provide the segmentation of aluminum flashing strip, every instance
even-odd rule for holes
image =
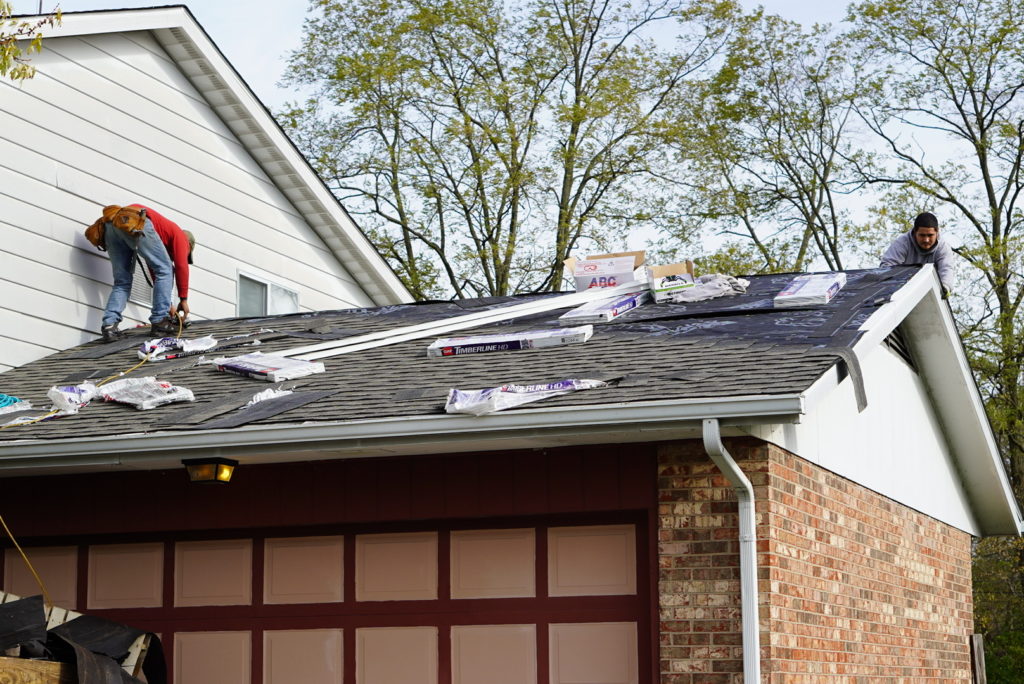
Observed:
[[[848,374],[853,384],[858,412],[863,412],[867,406],[867,398],[862,371],[858,357],[851,349],[836,347],[827,349],[838,356],[845,365],[847,374]]]
[[[426,337],[439,336],[452,332],[559,309],[572,307],[589,302],[639,291],[647,287],[646,283],[636,281],[611,288],[596,288],[567,295],[548,297],[516,305],[472,313],[404,327],[372,333],[350,338],[284,350],[276,353],[282,356],[291,356],[310,361]]]

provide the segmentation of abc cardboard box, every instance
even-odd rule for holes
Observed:
[[[644,265],[644,251],[628,252],[588,256],[582,260],[572,258],[565,260],[566,269],[572,272],[577,292],[581,292],[596,287],[615,287],[629,282],[646,280],[646,269]]]

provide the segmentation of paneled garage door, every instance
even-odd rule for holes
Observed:
[[[29,549],[56,602],[158,632],[163,638],[175,684],[564,684],[632,684],[651,680],[651,601],[646,517],[620,513],[614,517],[495,521],[488,525],[346,530],[340,534],[204,539]],[[4,574],[7,590],[27,595],[39,592],[14,552],[6,552]]]

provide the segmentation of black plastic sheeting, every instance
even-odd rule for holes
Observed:
[[[735,340],[749,339],[764,342],[789,342],[824,346],[841,331],[855,331],[880,305],[889,301],[914,273],[912,269],[874,269],[862,271],[847,272],[848,282],[828,304],[802,307],[774,308],[773,299],[797,274],[762,275],[753,279],[746,293],[691,303],[671,303],[640,307],[609,323],[595,326],[595,333],[654,335],[723,336]],[[851,335],[843,344],[855,341],[859,335]]]
[[[77,684],[143,684],[141,680],[130,675],[120,665],[128,655],[130,647],[145,632],[125,625],[94,616],[84,615],[46,631],[46,618],[42,596],[33,596],[0,605],[0,651],[20,646],[23,655],[45,658],[51,661],[76,664]],[[160,641],[155,635],[150,635],[150,644],[142,664],[147,684],[167,684],[166,663]]]
[[[0,604],[0,651],[12,648],[26,642],[33,641],[44,641],[46,637],[46,618],[42,596],[34,596]]]

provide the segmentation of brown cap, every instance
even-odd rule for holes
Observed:
[[[193,253],[195,244],[195,240],[194,236],[192,232],[187,230],[183,230],[189,242],[189,246],[188,263],[191,264],[193,263]]]

